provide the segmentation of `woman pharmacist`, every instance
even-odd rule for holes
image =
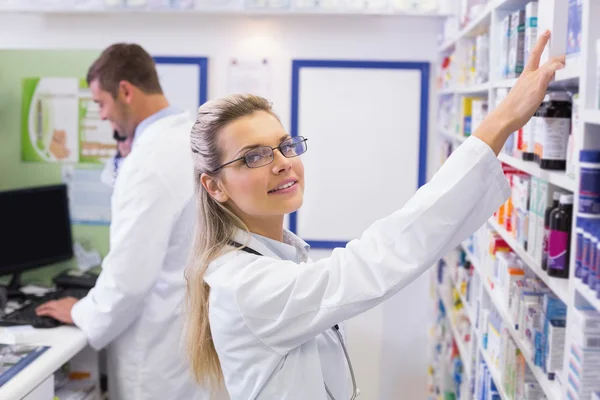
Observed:
[[[199,381],[216,387],[224,383],[232,399],[304,400],[353,399],[357,391],[345,346],[342,323],[388,299],[415,279],[485,222],[509,196],[510,190],[496,156],[511,133],[523,126],[541,103],[553,74],[564,65],[564,58],[554,59],[540,67],[540,57],[551,35],[547,31],[538,41],[521,76],[508,96],[481,124],[477,131],[457,149],[427,185],[423,186],[403,208],[370,226],[360,238],[333,252],[331,257],[314,262],[307,258],[307,246],[302,240],[283,228],[284,215],[299,209],[303,201],[304,171],[299,155],[307,150],[306,138],[290,137],[285,131],[266,100],[258,97],[238,95],[211,101],[201,107],[191,134],[191,146],[194,157],[198,208],[197,230],[190,264],[187,271],[188,289],[187,345],[194,374]],[[370,187],[368,182],[357,182],[373,195],[373,203],[377,203],[377,188]],[[354,140],[370,140],[365,136]]]

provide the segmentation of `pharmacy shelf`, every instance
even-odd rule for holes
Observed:
[[[489,91],[492,85],[488,82],[484,83],[465,86],[466,85],[456,86],[448,88],[441,89],[438,94],[440,96],[445,96],[453,94],[464,95],[479,94],[488,95],[488,91]]]
[[[597,296],[596,292],[592,290],[579,279],[575,279],[575,288],[577,292],[585,298],[585,300],[599,312],[600,312],[600,300]]]
[[[439,131],[440,135],[457,143],[463,143],[468,137],[461,135],[454,134],[445,130],[441,129]]]
[[[591,124],[600,125],[600,110],[585,110],[583,114],[583,118],[584,122]]]
[[[466,346],[454,322],[450,313],[451,308],[442,293],[438,285],[438,295],[446,311],[446,317],[448,321],[452,335],[457,345],[459,352],[465,371],[466,376],[469,378],[472,376],[471,365],[470,361],[471,357],[470,353],[467,351]]]
[[[550,83],[550,87],[578,87],[581,74],[581,68],[577,65],[572,65],[567,64],[566,67],[556,72],[554,80]]]
[[[456,93],[459,94],[465,95],[472,94],[483,94],[487,95],[489,90],[491,86],[489,82],[479,84],[461,87],[457,87],[456,89]]]
[[[575,191],[577,187],[577,182],[566,174],[564,171],[554,171],[541,169],[535,162],[527,161],[511,156],[505,153],[500,153],[498,157],[501,161],[530,175],[546,181],[556,186],[567,190],[571,192]]]
[[[501,377],[500,373],[497,368],[492,362],[487,350],[483,348],[481,335],[475,330],[474,330],[478,340],[478,347],[486,364],[487,365],[493,380],[495,384],[501,399],[504,400],[512,400],[507,394],[502,384]]]
[[[569,88],[573,88],[579,86],[580,75],[580,71],[573,67],[568,69],[564,69],[557,71],[554,80],[550,82],[549,87],[553,89]],[[492,83],[492,87],[497,88],[510,88],[514,87],[518,79],[514,78],[512,79],[505,79],[494,81]]]
[[[520,8],[524,8],[528,0],[490,0],[483,10],[471,21],[453,38],[446,40],[439,49],[439,53],[444,53],[453,48],[458,41],[463,38],[476,36],[486,31],[488,26],[490,25],[492,12],[496,9],[511,10],[515,10]]]
[[[521,334],[515,329],[515,324],[511,317],[506,310],[505,306],[500,300],[497,292],[495,292],[488,282],[488,278],[482,270],[477,260],[472,256],[465,247],[466,257],[470,260],[476,271],[480,276],[483,285],[491,300],[504,322],[506,328],[525,358],[531,372],[535,377],[543,391],[549,400],[560,400],[562,393],[561,388],[556,381],[550,380],[540,367],[535,365],[530,347],[523,338]]]
[[[565,279],[549,277],[546,271],[542,269],[539,263],[534,260],[509,232],[492,219],[488,220],[488,222],[491,227],[502,237],[511,248],[521,259],[554,293],[560,300],[566,304],[568,304],[568,279]]]
[[[455,93],[456,89],[453,87],[448,87],[450,88],[446,88],[440,89],[438,95],[441,96],[445,96],[452,95]]]
[[[460,30],[457,36],[444,42],[438,52],[444,53],[452,48],[461,39],[467,37],[471,37],[481,33],[490,25],[492,11],[496,6],[496,2],[490,1],[489,3],[478,16],[468,23],[464,28]]]
[[[25,8],[0,8],[0,13],[27,14],[47,14],[66,15],[70,14],[83,15],[112,14],[201,14],[213,15],[218,14],[248,15],[299,16],[313,16],[326,15],[353,16],[357,15],[370,16],[409,17],[444,19],[450,16],[450,14],[431,11],[383,9],[375,10],[353,9],[320,9],[285,7],[271,9],[258,7],[254,8],[244,7],[230,8],[214,6],[216,7],[181,9],[156,8],[136,7],[114,7],[88,8],[84,7],[64,8],[59,7],[49,8],[45,7]]]
[[[491,85],[495,88],[511,88],[516,84],[517,80],[518,79],[505,79],[501,80],[495,81]]]

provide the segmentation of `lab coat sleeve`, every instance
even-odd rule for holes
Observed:
[[[235,283],[236,301],[246,324],[263,343],[282,355],[340,322],[362,313],[386,300],[418,277],[444,255],[484,224],[509,196],[510,188],[498,160],[490,147],[476,137],[471,137],[453,153],[428,184],[424,185],[400,210],[370,226],[359,239],[351,241],[344,249],[335,249],[330,257],[313,263],[296,264],[291,262],[247,255],[250,261],[240,272]],[[378,202],[374,194],[373,206]]]
[[[94,288],[83,299],[76,303],[71,313],[75,324],[86,333],[91,346],[96,349],[101,349],[122,333],[139,315],[145,298],[155,285],[166,255],[175,210],[173,197],[162,177],[153,171],[132,170],[119,177],[117,184],[122,183],[122,187],[117,186],[113,200],[113,217],[110,229],[110,250],[103,262],[101,273]]]

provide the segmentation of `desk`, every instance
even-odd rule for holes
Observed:
[[[52,399],[54,391],[53,373],[59,369],[70,360],[74,360],[78,366],[83,365],[92,372],[92,377],[97,381],[96,390],[99,394],[98,384],[99,380],[97,353],[87,345],[87,339],[83,332],[74,326],[62,326],[50,329],[37,329],[21,334],[17,338],[17,343],[23,343],[49,346],[51,347],[0,388],[0,399],[13,400],[22,399],[52,377],[51,389],[46,388],[40,388],[39,395],[37,390],[35,399]]]

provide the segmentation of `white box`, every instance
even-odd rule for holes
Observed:
[[[527,253],[533,258],[537,253],[537,235],[543,233],[538,233],[538,225],[537,216],[535,212],[534,207],[538,201],[539,179],[533,176],[531,180],[530,191],[529,224],[527,244]]]
[[[536,1],[527,3],[525,10],[525,32],[524,55],[524,62],[526,66],[530,52],[533,50],[538,37],[538,4]]]
[[[538,5],[538,32],[540,35],[547,30],[551,30],[551,38],[548,45],[544,51],[541,58],[541,64],[545,63],[550,58],[564,56],[566,52],[568,29],[568,0],[539,0]]]

